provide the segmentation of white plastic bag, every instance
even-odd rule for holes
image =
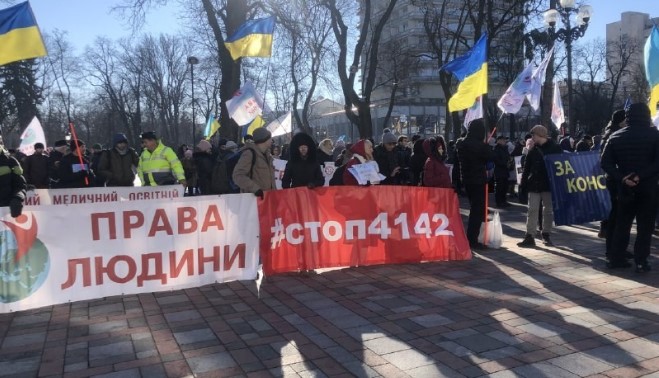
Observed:
[[[484,222],[482,223],[480,231],[478,238],[478,242],[485,244],[490,248],[497,249],[501,248],[503,235],[501,222],[499,212],[495,212],[492,221],[487,223],[487,243],[484,242],[485,237],[485,233],[486,223]]]

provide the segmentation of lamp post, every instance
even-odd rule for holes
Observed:
[[[195,108],[194,85],[194,65],[198,64],[200,60],[194,56],[190,56],[187,58],[187,62],[190,66],[191,76],[192,111],[192,141],[193,145],[195,144],[196,126]]]
[[[550,41],[560,41],[565,43],[567,55],[567,65],[568,109],[568,123],[571,135],[574,135],[576,130],[576,123],[574,122],[572,76],[572,43],[584,35],[588,26],[593,10],[590,5],[583,5],[575,9],[575,0],[560,0],[556,9],[549,9],[544,14],[544,23],[548,26],[547,31]],[[556,30],[556,25],[559,17],[563,24],[563,28]],[[576,14],[576,26],[572,27],[571,20],[572,14]]]

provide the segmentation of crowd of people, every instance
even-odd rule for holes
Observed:
[[[657,215],[657,187],[659,176],[659,132],[652,125],[649,108],[644,104],[634,104],[626,111],[616,111],[602,136],[584,135],[578,142],[566,135],[557,143],[543,125],[534,126],[526,136],[514,142],[503,136],[489,136],[483,119],[471,121],[467,130],[458,140],[447,143],[441,135],[427,138],[415,135],[410,139],[385,129],[379,144],[371,139],[362,139],[352,144],[324,139],[317,144],[311,136],[301,132],[294,135],[288,145],[275,145],[267,128],[260,128],[244,138],[244,145],[223,139],[215,146],[205,139],[192,148],[182,144],[176,151],[164,144],[152,130],[141,134],[142,150],[140,154],[130,146],[125,134],[116,134],[109,150],[96,143],[88,151],[83,140],[58,140],[48,154],[41,143],[34,144],[34,155],[16,159],[0,144],[0,206],[9,206],[13,217],[20,215],[26,188],[81,188],[97,186],[133,186],[137,176],[143,186],[184,185],[188,196],[233,193],[251,193],[263,199],[265,192],[276,189],[273,159],[287,160],[282,180],[282,188],[303,187],[313,189],[324,184],[323,166],[331,161],[336,168],[329,185],[359,185],[350,168],[358,164],[375,162],[381,178],[365,184],[422,186],[454,189],[469,198],[470,208],[466,232],[471,249],[479,250],[487,247],[477,241],[485,217],[486,195],[493,188],[496,208],[508,208],[511,195],[528,205],[525,237],[517,245],[524,248],[535,247],[538,231],[544,245],[552,245],[553,212],[550,179],[544,160],[546,155],[568,152],[601,151],[601,168],[606,172],[606,184],[612,203],[611,214],[601,223],[600,237],[606,238],[607,266],[612,269],[629,267],[633,258],[638,272],[649,272],[650,241]],[[637,234],[633,252],[627,252],[633,220],[637,221]],[[518,186],[515,162],[517,155],[521,158],[523,170]]]

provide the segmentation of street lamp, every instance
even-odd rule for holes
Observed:
[[[191,76],[192,103],[192,140],[193,146],[195,143],[195,137],[196,133],[195,130],[196,126],[195,109],[194,86],[194,65],[198,64],[200,60],[194,56],[189,56],[187,59],[187,63],[190,64]]]
[[[593,12],[593,8],[589,5],[583,5],[575,9],[575,0],[560,0],[557,9],[549,9],[544,14],[544,19],[545,23],[548,27],[547,32],[550,40],[564,42],[566,46],[567,58],[567,62],[568,112],[568,123],[570,130],[570,134],[574,136],[576,129],[576,124],[574,121],[572,79],[572,43],[578,39],[584,36]],[[571,18],[572,14],[576,14],[576,26],[571,26]],[[563,28],[556,30],[556,25],[559,17],[563,24]]]

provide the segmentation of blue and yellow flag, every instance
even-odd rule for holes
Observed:
[[[27,1],[5,9],[0,10],[0,65],[4,65],[10,63],[21,60],[45,56],[47,53],[43,42],[42,37],[29,3]]]
[[[221,126],[217,118],[212,114],[210,114],[204,132],[205,139],[208,140],[219,130]]]
[[[275,16],[265,18],[250,20],[240,26],[236,32],[225,41],[225,45],[234,60],[244,57],[270,57],[272,54],[272,46],[275,23]]]
[[[467,53],[444,65],[440,70],[444,70],[453,74],[460,82],[457,91],[449,100],[449,111],[453,112],[470,108],[476,101],[478,97],[488,92],[488,76],[487,53],[487,34],[483,34],[473,47]]]
[[[659,102],[659,29],[655,24],[644,46],[644,60],[646,77],[649,83],[651,94],[650,96],[649,109],[650,107],[652,118],[657,114],[657,105]]]
[[[242,137],[245,138],[243,137],[248,134],[252,136],[255,129],[265,126],[265,122],[261,116],[259,115],[249,124],[242,127],[243,128]]]

